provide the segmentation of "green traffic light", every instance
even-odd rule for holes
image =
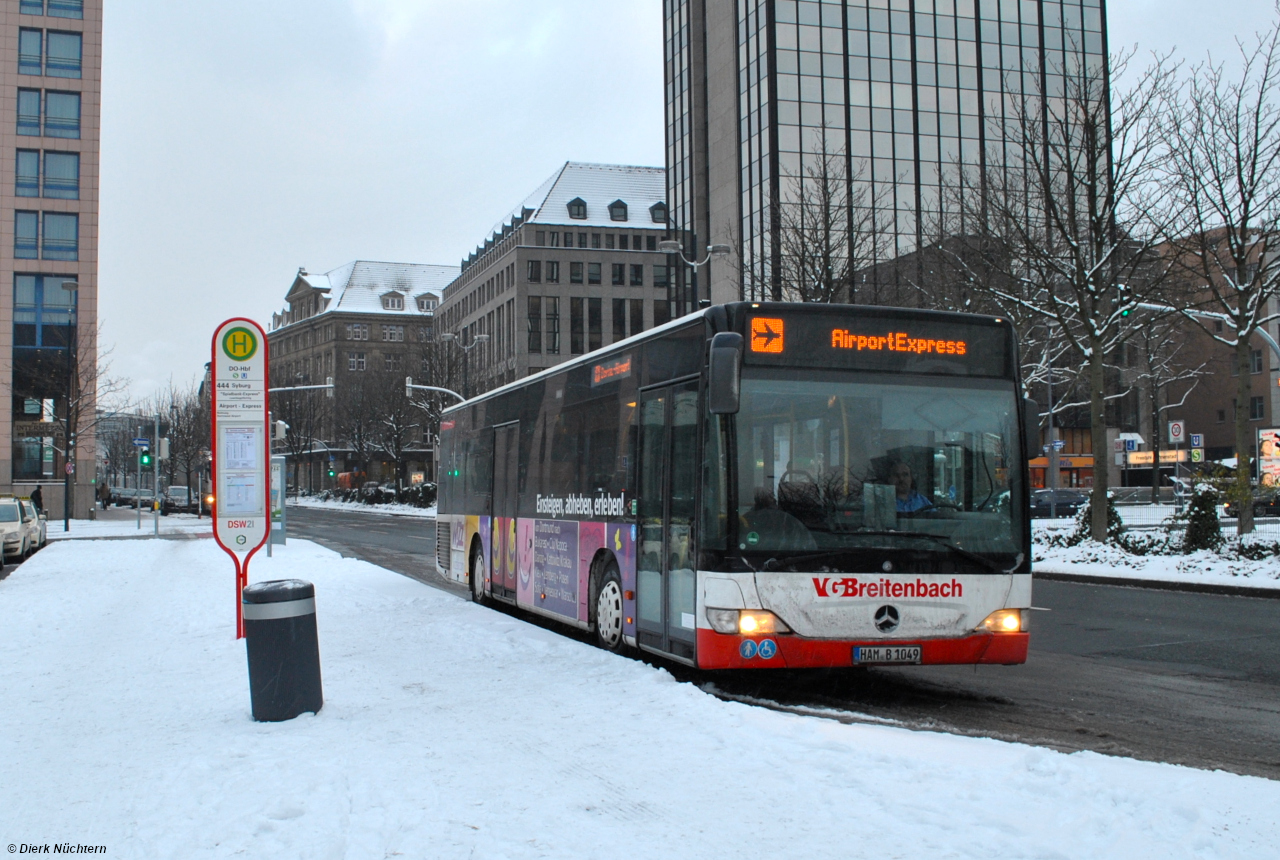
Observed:
[[[151,464],[152,460],[151,455],[149,451],[144,449],[140,455],[140,461],[141,465],[146,466]]]

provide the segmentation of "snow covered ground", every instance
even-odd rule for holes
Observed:
[[[333,500],[323,500],[317,497],[290,497],[287,502],[288,506],[319,508],[331,510],[348,510],[362,513],[429,518],[434,519],[437,514],[437,507],[432,505],[426,509],[398,503],[371,505],[355,502],[345,502]]]
[[[849,725],[722,702],[645,664],[618,657],[297,539],[271,559],[254,558],[251,580],[298,577],[316,582],[326,704],[320,713],[278,725],[251,721],[243,644],[233,640],[232,564],[210,541],[72,541],[50,547],[0,582],[0,785],[0,842],[104,844],[110,857],[432,858],[643,857],[699,858],[730,855],[822,857],[1271,858],[1280,832],[1280,783],[1228,774],[873,725]]]
[[[1211,585],[1239,586],[1280,590],[1280,558],[1274,557],[1258,561],[1225,558],[1215,553],[1205,551],[1184,555],[1162,556],[1135,556],[1113,546],[1088,542],[1070,548],[1036,545],[1032,569],[1037,573],[1053,573],[1100,577]]]
[[[114,537],[149,536],[156,534],[152,512],[142,511],[140,530],[135,512],[112,508],[106,512],[99,512],[99,520],[69,520],[70,530],[64,532],[62,519],[48,521],[47,534],[49,541],[68,539]],[[193,514],[173,514],[159,517],[160,535],[190,534],[195,535],[212,535],[212,520],[206,516],[199,519]]]

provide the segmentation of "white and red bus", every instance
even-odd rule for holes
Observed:
[[[440,571],[469,587],[476,602],[501,602],[590,631],[609,650],[637,648],[705,669],[1026,662],[1031,585],[1027,444],[1034,433],[1035,405],[1021,399],[1015,333],[1008,320],[970,315],[842,305],[735,303],[706,309],[472,399],[445,412],[442,422],[437,557]]]

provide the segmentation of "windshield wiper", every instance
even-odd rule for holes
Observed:
[[[946,536],[924,532],[913,532],[890,530],[867,530],[848,533],[853,536],[893,537],[917,538],[931,540],[961,557],[984,567],[993,573],[1007,573],[998,564],[982,556],[965,549],[951,542]],[[781,561],[772,557],[764,563],[762,569],[766,571],[776,570],[781,564],[798,564],[816,561],[863,549],[859,547],[850,547],[842,549],[791,557]]]

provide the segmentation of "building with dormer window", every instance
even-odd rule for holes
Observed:
[[[355,390],[381,393],[403,392],[404,376],[425,376],[420,370],[436,340],[436,311],[444,288],[460,274],[457,266],[357,261],[317,275],[300,268],[285,296],[285,308],[273,315],[269,334],[271,386],[282,388],[325,384],[331,377],[335,387],[331,398],[323,389],[272,395],[274,417],[290,423],[290,483],[312,491],[330,486],[327,471],[347,473],[359,468],[366,480],[407,480],[415,475],[432,482],[431,428],[419,428],[411,446],[407,474],[396,475],[385,460],[371,459],[344,433],[340,410],[352,402]],[[378,396],[369,395],[368,401],[375,409]]]

